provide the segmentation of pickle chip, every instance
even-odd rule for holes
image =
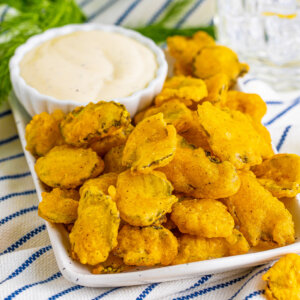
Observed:
[[[103,161],[95,152],[90,149],[75,148],[67,145],[60,146],[57,146],[50,150],[45,156],[38,159],[35,165],[35,169],[38,176],[41,181],[50,187],[71,188],[75,188],[80,185],[86,180],[98,176],[103,171],[104,167]]]
[[[66,118],[61,122],[60,126],[62,135],[66,143],[77,147],[86,146],[91,143],[101,139],[115,134],[124,127],[128,126],[130,122],[130,118],[129,114],[123,105],[117,103],[112,101],[110,102],[101,101],[95,104],[90,102],[86,107],[81,106],[76,108],[66,116]]]
[[[163,173],[156,171],[149,174],[132,174],[130,170],[128,170],[118,175],[116,200],[118,208],[122,219],[131,225],[136,226],[149,226],[155,222],[167,213],[171,211],[172,205],[178,200],[176,196],[172,195],[173,188],[170,182],[168,181]]]
[[[172,233],[172,232],[162,226],[152,226],[141,228],[128,225],[124,225],[120,231],[118,237],[118,245],[114,251],[115,254],[123,258],[125,264],[139,266],[153,266],[158,264],[165,265],[169,265],[177,255],[178,249],[178,243],[176,238]]]
[[[123,166],[130,167],[133,172],[138,171],[138,172],[147,173],[154,169],[168,164],[173,158],[175,154],[177,141],[176,136],[176,130],[173,125],[169,125],[164,121],[162,112],[145,119],[136,126],[129,137],[125,145],[122,162]]]

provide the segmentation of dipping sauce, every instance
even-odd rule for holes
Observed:
[[[107,100],[129,96],[133,93],[146,87],[155,76],[157,68],[157,63],[153,52],[148,48],[139,42],[126,36],[117,33],[96,30],[92,31],[78,31],[70,34],[57,37],[43,43],[30,51],[25,55],[20,64],[20,71],[21,75],[28,84],[43,94],[51,96],[61,100],[71,100],[79,102],[88,102],[98,100]]]

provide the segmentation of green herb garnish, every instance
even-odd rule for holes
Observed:
[[[187,28],[174,28],[174,24],[185,14],[187,9],[191,7],[196,0],[177,0],[172,2],[166,10],[162,18],[158,21],[153,24],[146,26],[135,27],[131,29],[133,29],[150,38],[158,44],[164,43],[169,36],[178,35],[187,36],[191,36],[198,31],[202,30],[206,32],[215,38],[214,26],[199,27]]]
[[[57,27],[72,23],[82,23],[86,19],[74,0],[0,0],[0,4],[5,4],[14,9],[14,13],[5,16],[3,21],[0,24],[0,98],[0,103],[6,99],[11,87],[8,64],[10,59],[13,55],[17,47],[24,43],[30,37],[36,34],[38,34],[50,28]]]

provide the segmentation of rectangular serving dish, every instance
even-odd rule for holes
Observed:
[[[66,279],[73,283],[89,287],[107,287],[128,286],[151,283],[183,279],[208,274],[217,273],[259,265],[275,259],[285,254],[293,252],[300,253],[300,198],[292,199],[285,203],[287,208],[291,213],[295,222],[296,240],[293,244],[286,246],[264,251],[257,251],[253,250],[246,254],[190,263],[172,266],[151,268],[137,268],[129,272],[114,274],[103,274],[97,275],[91,274],[90,269],[86,266],[72,260],[68,252],[70,246],[68,238],[68,234],[62,225],[56,225],[46,222],[47,228],[51,242],[58,266],[61,272]],[[25,128],[30,119],[30,117],[14,94],[11,94],[9,99],[24,153],[30,169],[36,189],[39,201],[41,201],[41,193],[44,189],[36,174],[34,169],[35,159],[29,152],[25,150],[26,143],[25,136]]]

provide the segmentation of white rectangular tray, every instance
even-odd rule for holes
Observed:
[[[136,285],[150,283],[183,279],[202,275],[228,271],[240,268],[240,269],[265,263],[269,261],[291,252],[300,253],[300,198],[285,203],[288,209],[293,216],[296,232],[296,242],[290,245],[270,250],[257,252],[252,250],[247,254],[196,262],[173,266],[154,268],[138,268],[134,271],[115,274],[107,274],[93,275],[88,267],[80,264],[72,260],[68,254],[69,244],[68,235],[63,226],[56,225],[46,222],[47,228],[59,269],[66,279],[76,284],[91,287],[111,287]],[[41,201],[41,194],[43,188],[34,170],[35,159],[25,148],[26,143],[25,138],[25,130],[26,124],[30,121],[30,117],[13,93],[10,97],[10,102],[22,145],[34,182],[39,200]]]

